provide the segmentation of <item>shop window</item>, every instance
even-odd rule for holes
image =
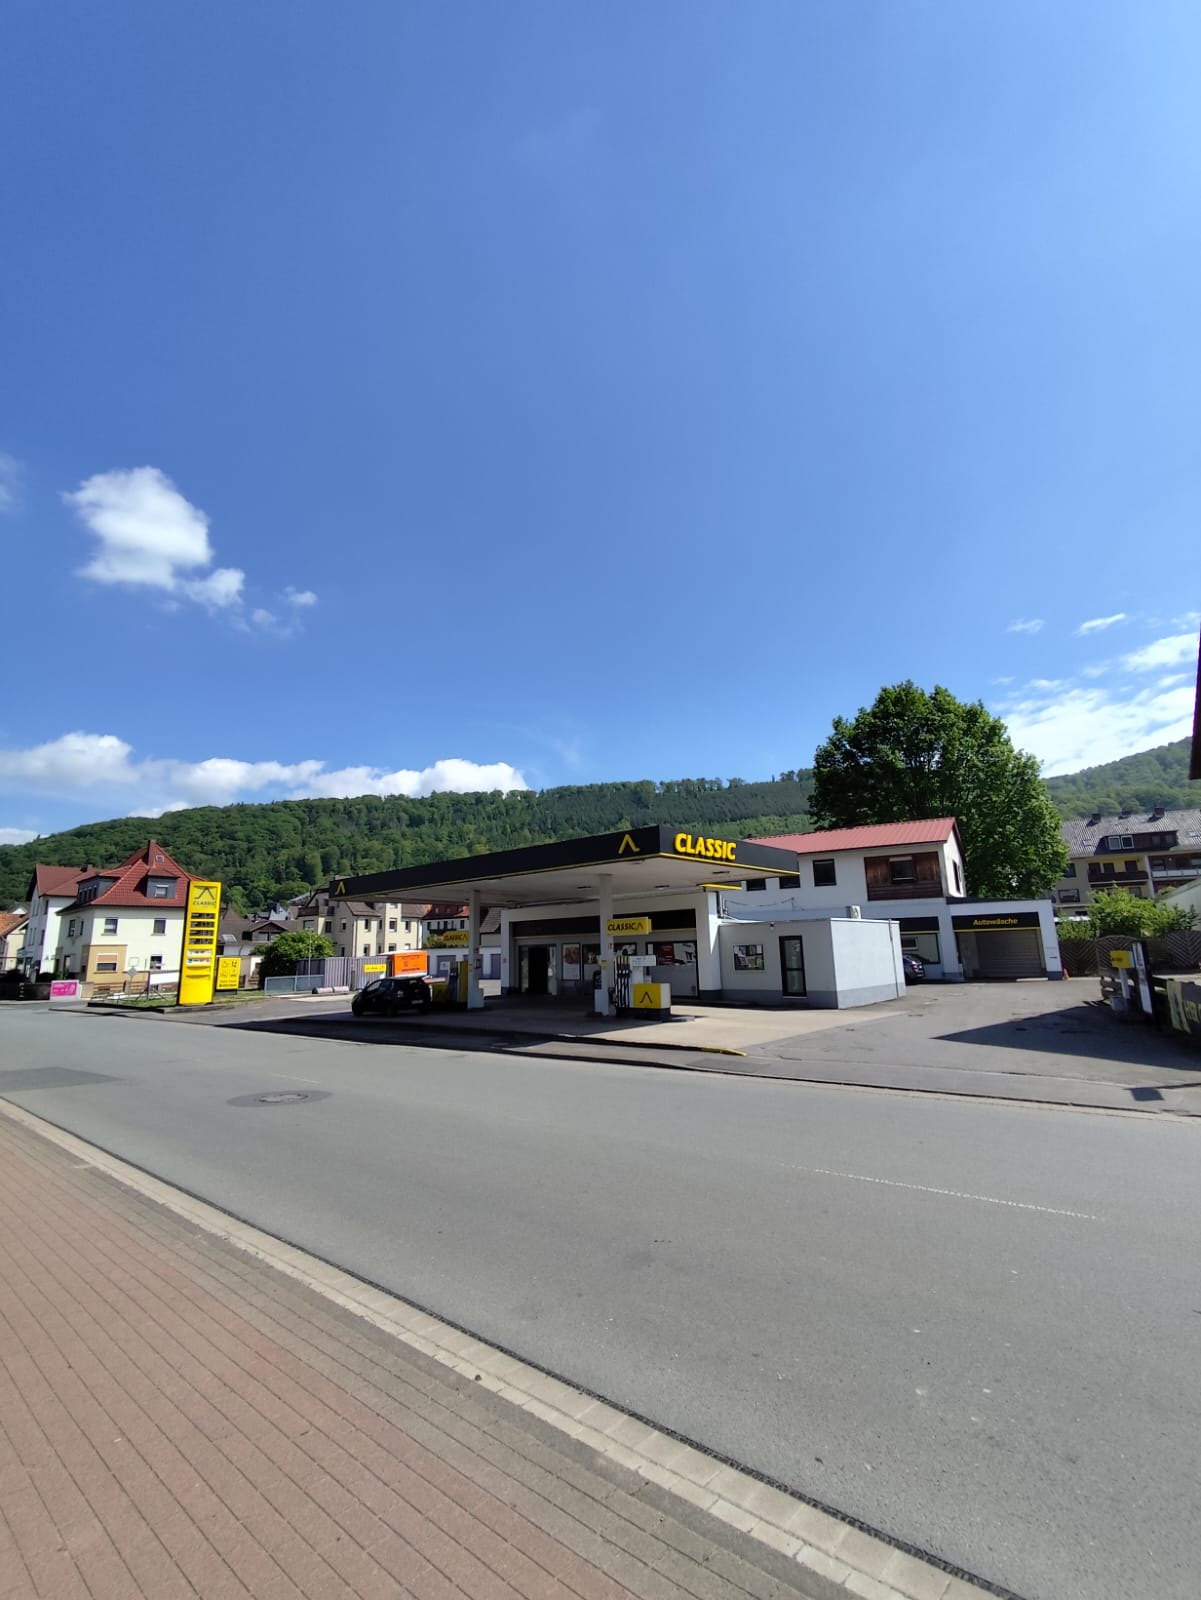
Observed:
[[[761,892],[766,891],[767,881],[765,878],[747,879],[744,886],[747,892]]]
[[[813,879],[815,887],[827,887],[836,885],[836,864],[834,859],[822,859],[813,861]]]
[[[733,948],[733,962],[735,971],[765,971],[764,945],[759,944],[736,944]]]

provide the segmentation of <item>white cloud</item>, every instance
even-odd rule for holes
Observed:
[[[1076,636],[1083,636],[1093,633],[1102,631],[1126,620],[1126,613],[1119,613],[1111,616],[1095,618],[1085,621],[1075,630]]]
[[[1196,632],[1186,632],[1159,639],[1144,647],[1122,657],[1122,666],[1128,671],[1136,672],[1151,671],[1173,666],[1197,657],[1198,639]]]
[[[245,576],[239,568],[219,568],[201,580],[189,580],[179,585],[180,592],[212,610],[238,606],[241,602]]]
[[[169,593],[186,592],[184,575],[211,564],[214,553],[208,537],[207,515],[191,504],[159,469],[147,466],[124,471],[116,469],[87,478],[78,490],[63,497],[99,541],[99,551],[80,574],[100,583],[159,588]]]
[[[153,816],[188,806],[229,804],[254,795],[264,799],[371,795],[423,796],[438,791],[467,792],[528,788],[522,773],[505,762],[479,764],[462,758],[446,758],[421,769],[386,770],[364,766],[330,770],[318,758],[289,763],[214,757],[198,762],[158,758],[135,759],[133,747],[114,735],[80,731],[26,750],[0,750],[0,791],[74,797],[81,791],[95,791],[129,802],[129,814]]]
[[[0,845],[17,845],[29,842],[39,836],[35,830],[11,827],[0,827]]]
[[[999,709],[1016,746],[1035,755],[1043,763],[1045,776],[1077,771],[1182,738],[1191,733],[1194,692],[1189,685],[1174,686],[1157,685],[1126,696],[1109,687],[1075,687],[1050,693],[1029,694]]]
[[[216,556],[209,535],[209,519],[203,511],[189,502],[165,474],[153,466],[99,473],[63,497],[98,541],[97,552],[79,574],[98,583],[157,590],[164,598],[164,609],[176,609],[183,598],[216,613],[223,613],[244,630],[248,625],[243,611],[247,574],[236,566],[211,567]],[[288,587],[282,597],[292,613],[288,624],[281,624],[275,612],[260,606],[250,612],[250,623],[287,637],[298,630],[300,613],[318,603],[314,592]]]
[[[301,793],[311,796],[339,796],[360,794],[422,796],[437,792],[511,791],[528,788],[523,776],[506,762],[481,765],[458,758],[447,758],[421,770],[399,769],[391,773],[365,767],[347,768],[317,775]]]
[[[1039,632],[1044,625],[1043,619],[1036,619],[1022,620],[1018,619],[1009,624],[1006,631],[1013,633],[1033,634]]]
[[[13,512],[19,509],[20,505],[23,470],[20,463],[10,455],[0,452],[0,514]]]

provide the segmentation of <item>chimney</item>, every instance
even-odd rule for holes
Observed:
[[[1096,826],[1100,822],[1101,816],[1100,812],[1095,812],[1089,815],[1087,822],[1087,826],[1092,827]]]
[[[1149,820],[1154,821],[1162,820],[1165,814],[1165,807],[1158,805],[1152,809]]]

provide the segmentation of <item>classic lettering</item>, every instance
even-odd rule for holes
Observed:
[[[675,835],[674,848],[677,854],[715,861],[734,862],[736,858],[734,841],[697,836],[682,832]]]

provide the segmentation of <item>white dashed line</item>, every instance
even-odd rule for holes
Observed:
[[[826,1176],[830,1176],[946,1197],[956,1198],[1080,1220],[1103,1221],[1099,1216],[1008,1199],[904,1182],[859,1174],[794,1166],[793,1170]]]

